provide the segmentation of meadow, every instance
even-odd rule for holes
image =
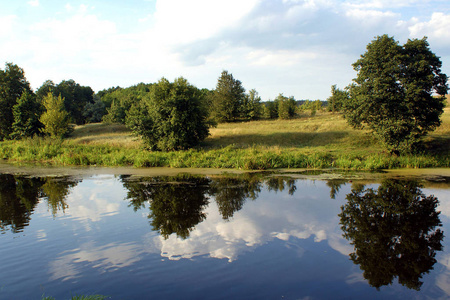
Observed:
[[[99,123],[77,126],[69,138],[62,140],[36,137],[18,141],[5,141],[0,143],[0,157],[10,162],[29,162],[45,164],[62,165],[130,166],[139,167],[206,168],[227,168],[249,170],[260,170],[288,168],[333,168],[359,170],[372,170],[402,168],[450,167],[450,108],[448,104],[442,117],[443,124],[424,139],[424,148],[415,153],[397,156],[389,154],[368,131],[352,129],[340,113],[318,112],[314,117],[306,113],[293,120],[266,120],[236,123],[223,123],[210,130],[210,135],[199,147],[185,151],[163,152],[155,152],[144,150],[140,139],[134,136],[124,125]]]

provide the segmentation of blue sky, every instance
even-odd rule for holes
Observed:
[[[181,75],[197,87],[213,89],[222,70],[227,70],[240,80],[247,90],[256,89],[264,100],[274,99],[279,93],[299,99],[327,99],[333,84],[343,89],[357,75],[350,65],[364,53],[366,45],[379,35],[388,34],[403,44],[410,38],[428,37],[431,50],[438,55],[443,63],[442,71],[450,76],[450,1],[445,0],[250,0],[69,0],[16,0],[0,2],[0,69],[7,62],[12,62],[23,68],[32,87],[36,90],[48,78],[58,84],[62,80],[72,79],[81,84],[90,86],[96,91],[113,86],[127,87],[142,82],[155,82],[162,77],[172,80]]]

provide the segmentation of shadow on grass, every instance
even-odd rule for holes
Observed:
[[[230,136],[212,137],[206,139],[203,146],[211,149],[225,147],[232,144],[241,147],[248,147],[256,145],[261,146],[301,147],[312,146],[323,146],[333,144],[342,143],[342,139],[346,138],[349,134],[347,132],[337,131],[331,131],[329,132],[307,132],[291,133],[287,132],[266,134],[247,134]]]
[[[450,155],[450,136],[448,137],[438,136],[440,137],[434,137],[431,139],[424,142],[424,147],[427,153],[434,155]]]

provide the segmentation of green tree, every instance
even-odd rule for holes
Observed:
[[[40,133],[43,125],[39,120],[40,116],[42,112],[42,107],[36,100],[35,95],[25,91],[22,95],[18,100],[17,104],[13,106],[13,111],[14,121],[12,125],[12,129],[11,138],[16,139],[20,139],[24,137],[31,137],[35,135]]]
[[[56,86],[53,81],[49,80],[47,80],[37,89],[36,94],[37,101],[41,104],[43,103],[43,99],[47,96],[49,92],[53,93],[55,90]]]
[[[105,103],[101,101],[100,96],[99,98],[96,94],[94,97],[94,102],[92,103],[87,103],[85,106],[83,113],[83,117],[84,117],[86,122],[89,123],[101,122],[103,117],[106,113]]]
[[[245,97],[245,90],[242,86],[241,81],[234,79],[233,75],[227,71],[223,71],[220,76],[214,93],[212,109],[211,114],[217,122],[231,122],[236,121],[240,118],[242,109],[242,105],[244,101]]]
[[[397,276],[400,284],[412,289],[419,290],[422,284],[420,280],[423,274],[428,273],[436,262],[435,256],[437,251],[442,250],[441,242],[444,236],[442,231],[437,227],[442,225],[439,218],[440,213],[435,210],[439,203],[437,198],[433,196],[425,196],[421,190],[421,186],[415,181],[390,179],[383,181],[376,191],[372,188],[356,187],[346,196],[347,202],[341,209],[340,222],[344,237],[349,240],[354,247],[354,252],[350,254],[350,259],[364,271],[363,275],[370,285],[378,288],[384,285],[390,285]]]
[[[156,84],[152,85],[150,91],[146,97],[136,105],[133,105],[128,114],[126,120],[127,125],[136,135],[141,136],[146,146],[153,150],[160,150],[165,151],[187,149],[195,146],[205,139],[209,134],[209,129],[207,123],[207,113],[204,109],[201,98],[202,93],[195,87],[189,84],[185,78],[178,78],[172,83],[163,78]]]
[[[40,118],[40,121],[44,126],[43,132],[48,134],[52,137],[62,137],[70,132],[69,118],[69,114],[65,111],[64,106],[64,100],[61,96],[55,97],[52,93],[48,93],[48,94],[43,100],[43,104],[46,110]]]
[[[391,152],[396,153],[412,150],[428,132],[434,130],[441,124],[440,116],[443,112],[444,102],[444,97],[447,92],[447,76],[441,72],[441,61],[430,49],[426,38],[409,40],[402,47],[391,37],[384,35],[378,37],[367,46],[367,51],[352,65],[358,73],[353,84],[349,86],[350,97],[345,106],[345,116],[349,124],[357,128],[367,126]],[[433,97],[434,92],[439,97]]]
[[[241,119],[244,120],[257,120],[261,118],[262,114],[261,98],[258,94],[258,93],[255,89],[251,89],[249,93],[245,95],[241,108]]]
[[[278,106],[278,118],[281,119],[290,119],[294,117],[296,112],[296,102],[294,98],[294,97],[287,97],[283,96],[285,95],[279,94],[275,100]]]
[[[32,93],[30,86],[25,77],[25,74],[23,69],[12,63],[6,63],[5,70],[0,70],[0,140],[9,139],[12,132],[12,125],[14,121],[13,108],[14,106],[25,91]]]
[[[263,104],[263,117],[266,119],[274,119],[278,118],[278,106],[276,101],[268,101]]]
[[[342,110],[344,104],[348,101],[349,95],[347,91],[344,91],[337,88],[334,84],[331,88],[331,96],[327,99],[328,105],[327,110],[333,112],[338,112]]]
[[[74,81],[75,80],[69,79],[71,80],[64,80],[54,87],[53,91],[53,95],[56,96],[60,95],[64,100],[64,108],[69,114],[73,122],[77,124],[84,124],[86,121],[86,117],[83,116],[84,109],[87,103],[94,103],[94,93],[92,89],[88,86],[82,86]]]

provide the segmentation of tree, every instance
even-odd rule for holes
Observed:
[[[41,116],[40,121],[44,126],[43,132],[48,134],[52,137],[62,137],[70,132],[69,118],[69,114],[64,110],[64,100],[61,96],[55,97],[52,93],[48,93],[48,94],[43,100],[43,104],[46,110]]]
[[[30,86],[27,80],[26,81],[24,70],[12,63],[6,63],[5,70],[0,70],[0,140],[7,139],[9,138],[12,131],[12,125],[14,121],[13,108],[17,101],[22,95],[22,93],[26,91],[32,93]]]
[[[334,84],[331,88],[331,96],[327,99],[328,105],[328,111],[334,112],[338,112],[342,110],[343,106],[348,100],[349,96],[347,91],[344,91],[337,88]]]
[[[402,47],[391,37],[384,35],[378,37],[367,46],[367,51],[352,65],[358,73],[353,84],[349,86],[350,99],[345,103],[345,116],[349,124],[357,128],[368,127],[391,152],[396,153],[412,150],[428,132],[434,130],[441,124],[440,117],[443,111],[444,103],[444,97],[447,92],[447,76],[441,72],[441,61],[430,49],[426,38],[409,40]],[[433,94],[439,95],[435,98]]]
[[[242,86],[241,80],[234,79],[233,75],[228,73],[228,71],[223,71],[220,76],[214,93],[212,109],[211,113],[213,117],[218,122],[230,122],[238,120],[240,116],[241,108],[245,98],[245,90]]]
[[[11,138],[15,139],[19,139],[25,137],[31,137],[35,135],[40,133],[43,125],[39,120],[40,116],[42,112],[42,107],[37,101],[35,95],[25,91],[22,95],[18,100],[17,104],[13,106],[13,111],[14,121],[12,125],[12,129]]]
[[[84,117],[86,122],[89,123],[101,122],[104,115],[106,115],[106,110],[104,102],[102,102],[99,96],[95,95],[94,98],[94,103],[87,103],[85,106],[83,113],[83,117]]]
[[[84,109],[87,103],[94,103],[94,93],[92,89],[88,86],[82,86],[74,81],[75,80],[69,79],[71,80],[64,80],[57,85],[56,86],[53,91],[53,95],[56,96],[60,95],[64,100],[64,108],[69,114],[73,122],[77,124],[83,124],[86,122],[86,118],[83,115]]]
[[[47,80],[37,89],[36,94],[37,101],[42,104],[43,103],[43,99],[47,96],[49,92],[53,93],[55,91],[56,87],[56,86],[53,81],[49,80]]]
[[[284,95],[280,94],[279,94],[275,100],[278,106],[278,118],[281,119],[290,119],[294,117],[295,116],[296,108],[296,102],[294,98],[292,97],[285,97]]]
[[[244,120],[257,120],[261,118],[262,113],[261,98],[258,94],[258,93],[255,89],[251,89],[249,93],[245,95],[241,108],[241,119]]]
[[[425,196],[416,181],[387,179],[377,189],[360,187],[353,189],[351,193],[346,196],[347,203],[341,207],[340,222],[344,237],[349,240],[354,247],[354,252],[350,254],[350,259],[364,271],[363,275],[369,284],[377,288],[392,283],[394,278],[398,277],[399,283],[411,289],[419,290],[422,284],[420,280],[423,274],[428,273],[436,262],[435,256],[437,251],[442,251],[443,232],[437,227],[442,225],[439,216],[440,212],[436,211],[439,201],[433,195]]]
[[[195,146],[205,139],[209,134],[209,129],[206,121],[207,117],[207,113],[201,103],[201,97],[202,93],[196,88],[188,83],[186,79],[182,78],[178,78],[172,83],[163,78],[156,84],[152,86],[149,93],[142,101],[132,106],[126,118],[126,124],[136,135],[141,136],[146,146],[153,150],[160,150],[165,151],[187,149]]]
[[[266,119],[274,119],[278,118],[278,106],[276,101],[268,101],[264,103],[263,110],[263,117]]]

